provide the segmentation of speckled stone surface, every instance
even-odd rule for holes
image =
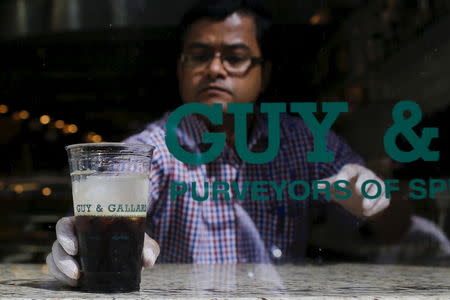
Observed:
[[[251,264],[229,265],[198,265],[160,264],[149,270],[144,270],[140,292],[124,294],[95,294],[85,293],[63,286],[47,274],[46,265],[28,265],[0,264],[0,299],[20,298],[35,299],[49,298],[58,299],[173,299],[177,298],[190,299],[322,299],[330,298],[349,299],[450,299],[450,267],[430,267],[356,264],[337,264],[317,266],[305,265],[280,265],[276,266]]]

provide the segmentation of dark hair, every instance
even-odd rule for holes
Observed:
[[[223,20],[232,14],[236,12],[249,15],[253,17],[256,27],[259,46],[263,55],[266,59],[270,59],[270,41],[269,43],[272,21],[271,15],[260,0],[200,0],[183,16],[179,28],[180,48],[184,42],[185,35],[191,25],[200,19],[205,18],[216,20]]]

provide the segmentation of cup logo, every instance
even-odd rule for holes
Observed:
[[[149,183],[148,176],[133,174],[131,175],[119,175],[115,176],[95,175],[90,176],[81,180],[74,180],[73,185],[73,190],[74,208],[75,216],[121,217],[146,217]]]

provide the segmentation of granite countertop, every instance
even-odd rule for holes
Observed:
[[[77,299],[163,299],[181,298],[186,299],[308,299],[340,298],[363,299],[407,299],[411,298],[426,299],[450,299],[450,267],[403,266],[359,264],[299,265],[270,265],[258,264],[220,265],[160,264],[142,273],[141,292],[123,294],[95,294],[85,293],[61,285],[48,274],[46,265],[0,264],[0,299],[9,298],[26,298],[31,299],[51,298],[60,299],[64,298]]]

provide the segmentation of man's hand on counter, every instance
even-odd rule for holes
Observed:
[[[78,241],[75,230],[75,217],[64,217],[59,220],[56,225],[56,230],[57,240],[53,243],[52,252],[47,256],[46,261],[50,274],[63,283],[70,286],[77,286],[80,275],[80,266],[73,256],[76,256],[78,252]],[[152,239],[146,234],[145,235],[142,258],[143,260],[143,267],[148,268],[153,266],[159,254],[160,250],[159,246],[156,241]]]
[[[336,181],[343,180],[351,183],[351,196],[347,199],[338,199],[335,197],[331,197],[332,201],[336,202],[354,215],[360,217],[370,217],[375,215],[387,208],[390,204],[390,200],[386,195],[385,187],[383,181],[370,170],[358,164],[346,164],[336,175],[322,180],[323,181],[327,181],[331,186],[331,195],[335,195],[338,192],[333,189],[333,185]],[[382,189],[379,195],[376,199],[369,199],[363,196],[362,191],[362,184],[369,180],[375,180],[379,182],[382,188]],[[375,195],[377,188],[373,183],[368,185],[364,188],[368,195]],[[322,187],[324,184],[318,185]]]

